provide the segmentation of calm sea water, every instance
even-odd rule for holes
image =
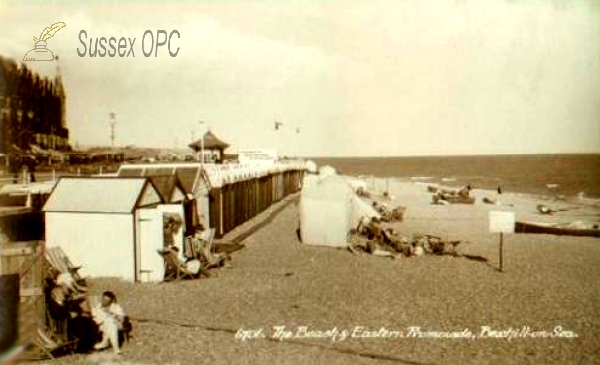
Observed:
[[[580,154],[576,155],[502,155],[466,156],[397,157],[341,158],[312,158],[318,166],[331,165],[340,173],[348,175],[373,175],[377,177],[389,177],[455,186],[470,184],[475,188],[495,189],[500,185],[504,191],[538,194],[552,194],[546,184],[558,184],[557,192],[566,196],[575,196],[582,191],[588,198],[600,198],[600,154]]]

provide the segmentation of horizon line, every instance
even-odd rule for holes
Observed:
[[[594,152],[550,152],[528,153],[509,152],[499,153],[453,153],[443,154],[439,153],[427,154],[413,154],[391,155],[330,155],[308,154],[280,154],[281,157],[319,158],[392,158],[415,157],[462,157],[485,156],[526,156],[555,155],[559,156],[570,155],[600,155],[600,151]],[[98,144],[79,144],[78,149],[96,148],[119,149],[158,149],[174,151],[175,150],[185,150],[190,148],[188,147],[168,147],[146,146],[131,145],[119,146],[110,146]],[[225,154],[237,154],[238,150],[232,153],[225,152]]]

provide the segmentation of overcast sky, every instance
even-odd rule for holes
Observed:
[[[47,41],[49,49],[60,56],[60,69],[68,91],[67,114],[73,145],[109,144],[109,111],[117,113],[117,145],[184,147],[201,131],[199,120],[232,146],[232,152],[242,148],[275,147],[285,154],[320,155],[396,155],[600,152],[600,1],[504,1],[500,0],[370,1],[203,1],[173,1],[168,5],[147,1],[98,1],[92,2],[0,0],[0,54],[21,60],[45,27],[62,20],[67,25]],[[79,57],[84,48],[79,39],[81,29],[87,31],[87,43],[100,37],[135,38],[134,57]],[[166,46],[159,49],[157,57],[143,57],[142,38],[146,30],[177,30],[181,37],[172,36],[171,51],[180,50],[176,57],[171,57]],[[25,62],[28,66],[44,75],[54,75],[56,62]],[[272,126],[276,119],[284,124],[277,133]]]

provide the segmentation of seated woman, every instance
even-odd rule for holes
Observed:
[[[92,315],[94,320],[99,327],[102,335],[102,340],[93,347],[97,350],[107,349],[111,345],[116,355],[117,354],[121,354],[120,346],[121,342],[119,338],[120,331],[129,331],[129,328],[126,328],[128,323],[128,319],[122,307],[117,302],[116,295],[111,291],[105,291],[102,295],[102,299],[98,306],[92,309]]]
[[[56,278],[57,274],[56,270],[48,269],[44,289],[48,325],[50,330],[55,334],[60,343],[68,340],[67,321],[70,316],[69,306],[70,294],[69,289],[62,285],[58,285],[56,282]]]
[[[79,353],[89,353],[94,349],[94,345],[101,339],[99,333],[100,329],[92,317],[92,313],[86,298],[74,300],[73,301],[70,309],[71,315],[68,321],[68,332],[70,337],[78,340],[76,351]]]
[[[55,341],[53,345],[72,343],[76,346],[75,351],[81,353],[86,353],[90,351],[98,340],[98,327],[91,317],[89,306],[86,307],[85,298],[73,298],[68,288],[62,285],[58,285],[49,278],[45,289],[46,295],[46,303],[48,326],[51,333],[49,339]]]

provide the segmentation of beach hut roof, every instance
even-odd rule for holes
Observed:
[[[147,178],[90,177],[63,177],[57,183],[43,209],[44,212],[118,213],[132,213],[137,207],[149,206],[164,203],[158,191]]]
[[[328,165],[318,168],[318,172],[321,177],[323,178],[337,174],[337,171],[331,166]]]
[[[185,194],[193,194],[197,180],[202,178],[201,171],[202,167],[198,164],[190,164],[186,165],[178,164],[165,164],[157,165],[149,164],[141,165],[122,165],[117,174],[120,177],[148,177],[174,175],[176,176],[180,182]]]
[[[217,137],[210,131],[208,131],[203,136],[204,144],[203,148],[207,150],[216,149],[223,150],[231,146]],[[201,144],[202,138],[188,145],[191,148],[195,150],[200,150],[202,147],[202,142]]]
[[[148,177],[154,186],[157,190],[164,202],[174,202],[181,201],[185,200],[186,192],[179,179],[176,175],[165,175],[161,176],[154,176]]]
[[[318,179],[316,183],[310,184],[307,188],[302,190],[302,196],[308,197],[314,199],[320,199],[324,201],[346,201],[350,202],[350,198],[354,193],[352,188],[344,177],[339,175],[331,175]]]

